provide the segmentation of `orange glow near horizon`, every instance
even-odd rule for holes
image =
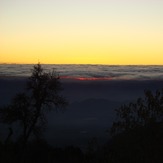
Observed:
[[[112,78],[110,77],[98,77],[100,78],[94,77],[78,77],[66,76],[62,76],[59,78],[64,79],[73,80],[86,81],[97,81],[104,80],[102,81],[108,80],[112,80]]]
[[[46,64],[83,64],[128,65],[163,65],[163,11],[162,9],[163,1],[157,0],[153,1],[141,0],[123,0],[94,0],[96,1],[89,0],[85,1],[81,0],[71,1],[73,0],[62,0],[58,1],[46,0],[47,1],[39,0],[19,0],[15,1],[11,0],[2,0],[0,3],[0,10],[1,14],[0,19],[0,63],[34,64],[39,62]]]

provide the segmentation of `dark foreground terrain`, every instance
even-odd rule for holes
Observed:
[[[113,122],[116,118],[114,109],[118,108],[122,105],[136,100],[139,97],[143,97],[143,93],[145,89],[149,89],[153,91],[162,88],[162,81],[81,81],[70,81],[65,80],[62,81],[64,90],[63,95],[69,100],[69,105],[66,109],[59,111],[54,111],[47,115],[48,119],[48,125],[40,139],[35,138],[28,143],[26,148],[22,150],[20,142],[16,142],[15,138],[17,133],[14,132],[11,137],[10,141],[5,142],[6,139],[10,132],[8,126],[1,125],[0,136],[0,162],[9,163],[25,162],[26,163],[40,163],[44,162],[51,163],[88,163],[121,163],[161,163],[163,160],[163,123],[154,123],[143,126],[111,136],[109,132],[108,132],[111,127]],[[15,94],[20,92],[23,88],[26,79],[22,78],[16,79],[18,78],[0,78],[0,105],[3,106],[9,103],[11,99]]]

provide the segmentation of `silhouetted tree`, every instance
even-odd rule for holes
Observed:
[[[159,91],[157,90],[154,94],[149,90],[145,90],[145,98],[140,98],[134,103],[130,103],[127,105],[123,105],[118,109],[116,111],[118,120],[113,123],[112,129],[111,127],[112,137],[109,149],[109,161],[115,162],[115,163],[119,162],[124,163],[131,163],[129,162],[135,163],[139,162],[140,163],[159,163],[163,162],[163,133],[163,90]]]
[[[60,108],[64,107],[68,104],[67,103],[64,97],[63,97],[59,94],[62,89],[59,77],[54,71],[49,73],[44,72],[44,71],[40,64],[36,64],[32,70],[32,74],[29,78],[27,82],[27,87],[25,92],[20,94],[16,95],[12,102],[9,106],[0,109],[0,120],[1,122],[10,124],[15,122],[19,122],[22,128],[22,132],[21,139],[23,143],[24,147],[32,134],[38,135],[41,131],[41,130],[46,123],[46,112],[49,111],[54,108]]]
[[[145,98],[138,98],[136,102],[134,103],[132,102],[127,105],[123,105],[118,109],[116,111],[118,121],[114,122],[112,126],[111,131],[112,134],[117,134],[115,133],[120,132],[128,130],[133,129],[140,126],[144,126],[159,122],[163,122],[163,90],[159,91],[158,89],[154,95],[150,90],[144,90]]]

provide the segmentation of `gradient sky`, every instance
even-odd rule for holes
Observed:
[[[0,63],[36,63],[39,61],[42,63],[69,64],[163,64],[163,0],[0,0]]]

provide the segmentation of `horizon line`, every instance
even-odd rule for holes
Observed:
[[[15,65],[34,65],[39,63],[43,65],[99,65],[114,66],[163,66],[163,64],[110,64],[96,63],[43,63],[39,62],[35,63],[10,63],[2,62],[0,64],[2,65],[4,64],[8,65],[6,64]]]

